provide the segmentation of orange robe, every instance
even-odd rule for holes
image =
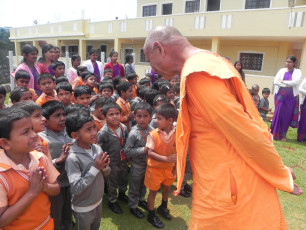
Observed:
[[[137,87],[138,89],[137,85],[132,85],[132,99],[136,98],[137,96]]]
[[[265,123],[261,120],[260,116],[247,89],[232,64],[217,55],[207,51],[195,53],[186,61],[181,73],[181,88],[180,111],[177,124],[177,152],[178,156],[177,167],[178,184],[176,194],[179,193],[184,176],[185,165],[188,147],[190,151],[190,158],[193,174],[193,188],[192,211],[189,229],[239,229],[243,230],[258,229],[287,229],[279,200],[275,188],[289,192],[293,192],[293,180],[288,168],[284,166],[281,158],[275,150],[269,130]]]
[[[73,91],[77,86],[84,85],[85,85],[85,83],[82,79],[81,77],[78,77],[73,81],[72,86]]]

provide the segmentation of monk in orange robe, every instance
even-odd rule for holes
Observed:
[[[299,196],[303,191],[293,182],[295,176],[292,170],[284,165],[273,144],[272,138],[268,128],[261,118],[246,87],[240,78],[238,73],[230,62],[216,54],[192,46],[175,28],[167,26],[159,26],[152,30],[147,37],[144,47],[145,57],[150,63],[154,71],[170,79],[176,75],[181,74],[180,110],[177,123],[177,172],[178,182],[176,196],[180,192],[184,174],[187,151],[189,149],[194,182],[191,215],[189,229],[241,229],[245,230],[258,229],[287,229],[276,188]]]

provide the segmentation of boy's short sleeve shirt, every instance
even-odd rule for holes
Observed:
[[[16,165],[11,159],[7,157],[3,150],[0,150],[0,162],[1,164],[6,165],[16,170],[22,171],[26,173],[28,173],[34,170],[38,167],[40,158],[43,157],[45,161],[46,169],[48,177],[48,183],[54,183],[58,177],[59,173],[45,155],[42,153],[35,151],[29,153],[29,156],[31,160],[29,164],[29,169],[27,169],[22,165],[20,164]],[[6,190],[0,183],[0,207],[5,207],[8,205],[7,194]]]

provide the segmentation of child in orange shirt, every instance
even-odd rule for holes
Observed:
[[[132,92],[132,86],[129,82],[123,81],[121,81],[116,87],[116,89],[119,95],[119,97],[116,102],[121,108],[121,118],[120,122],[127,126],[128,130],[130,130],[130,122],[134,116],[132,112],[130,107],[130,103],[126,100],[128,100],[131,98]]]
[[[86,71],[86,73],[87,71],[88,73],[87,68],[86,66],[79,66],[77,69],[77,73],[78,77],[75,79],[74,80],[72,84],[73,91],[77,86],[81,85],[85,85],[85,84],[82,79],[81,74]]]
[[[110,102],[110,99],[106,97],[100,97],[96,100],[95,109],[91,114],[92,119],[93,118],[98,131],[106,124],[106,122],[105,118],[103,114],[103,109],[104,105]]]
[[[131,83],[132,87],[132,95],[131,99],[135,99],[133,98],[137,97],[137,83],[138,75],[136,73],[132,73],[127,75],[127,80]]]
[[[175,136],[175,128],[173,123],[176,118],[176,110],[172,104],[167,103],[159,106],[156,110],[156,120],[157,128],[150,132],[148,136],[146,146],[148,150],[147,167],[145,175],[145,185],[150,191],[148,197],[148,208],[149,212],[147,220],[154,226],[158,228],[163,228],[164,224],[160,220],[155,214],[154,209],[154,203],[156,195],[161,185],[163,186],[162,199],[162,204],[156,209],[160,214],[170,221],[171,217],[167,205],[170,188],[175,179],[175,165],[176,161]]]
[[[45,117],[42,114],[42,108],[36,103],[32,101],[22,101],[13,105],[12,108],[16,108],[24,110],[30,114],[30,117],[33,125],[33,129],[35,133],[38,133],[44,131],[46,124],[45,126],[46,121]],[[47,142],[39,136],[38,137],[36,141],[36,145],[35,150],[36,150],[45,154],[50,161],[52,161],[52,158],[49,151]]]
[[[49,196],[56,196],[59,192],[59,186],[56,180],[59,174],[51,163],[44,154],[37,152],[32,152],[35,148],[37,135],[32,128],[32,123],[28,113],[21,109],[6,108],[0,111],[0,195],[0,229],[32,229],[41,228],[50,230],[53,229],[53,221],[50,217],[50,205]]]
[[[30,75],[27,71],[23,70],[20,70],[16,72],[14,81],[17,87],[23,87],[29,88],[29,91],[32,93],[32,100],[35,101],[38,97],[34,89],[32,89],[28,87],[29,85],[30,79]]]
[[[39,76],[38,80],[38,84],[43,93],[42,93],[36,101],[37,104],[41,106],[45,103],[52,100],[58,100],[55,89],[56,87],[55,80],[53,76],[49,73],[43,73]]]

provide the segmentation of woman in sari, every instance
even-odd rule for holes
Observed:
[[[305,101],[306,93],[306,77],[301,84],[299,90],[300,94],[302,95],[301,100],[301,105],[300,110],[301,108],[301,113],[297,135],[297,139],[299,142],[303,142],[306,141],[306,99]]]
[[[302,78],[302,74],[300,70],[295,68],[296,60],[296,56],[289,56],[286,61],[286,67],[279,70],[274,80],[274,84],[275,104],[275,110],[273,120],[271,126],[271,132],[275,140],[279,140],[286,141],[286,134],[290,125],[293,129],[298,127],[299,100],[299,84]]]
[[[54,61],[55,55],[54,56],[55,51],[54,46],[50,44],[45,44],[42,49],[42,55],[38,60],[38,66],[40,69],[41,73],[50,73],[53,77],[54,75],[54,73],[51,67],[52,62]]]

